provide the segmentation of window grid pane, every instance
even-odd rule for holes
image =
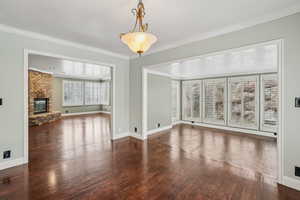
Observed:
[[[261,92],[261,103],[262,101],[261,117],[262,121],[261,122],[261,129],[265,131],[270,131],[275,132],[277,131],[278,115],[278,103],[279,99],[278,94],[278,79],[276,74],[271,74],[267,75],[262,75],[261,78],[261,83],[262,87]]]
[[[229,90],[230,88],[229,95],[229,120],[228,124],[232,126],[248,128],[258,130],[259,126],[258,117],[259,108],[258,101],[259,92],[258,94],[258,76],[250,76],[246,77],[237,77],[229,79]]]
[[[175,122],[179,120],[180,120],[180,97],[179,99],[180,95],[180,82],[178,81],[172,81],[172,121]]]
[[[187,120],[192,121],[201,122],[201,87],[202,83],[201,79],[196,81],[183,81],[182,84],[182,89],[183,97],[182,101],[183,105],[183,120]]]
[[[65,80],[63,81],[64,93],[64,99],[63,104],[66,106],[79,105],[83,105],[83,82],[81,81]]]
[[[223,126],[226,122],[225,114],[226,98],[225,91],[226,93],[226,80],[227,79],[224,78],[220,79],[208,79],[204,80],[204,117],[203,121],[218,124],[222,124]]]

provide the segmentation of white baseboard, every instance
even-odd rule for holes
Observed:
[[[62,114],[63,118],[65,116],[72,116],[79,115],[94,114],[102,113],[107,114],[112,114],[110,112],[102,111],[91,111],[89,112],[84,112],[70,113],[64,113]]]
[[[172,128],[172,125],[168,125],[170,126],[166,126],[154,129],[147,131],[147,135],[151,135],[155,133],[167,130]]]
[[[0,163],[0,170],[2,170],[6,169],[20,165],[26,164],[27,163],[23,157],[21,158],[19,158],[11,160],[5,161]]]
[[[286,186],[294,189],[300,191],[300,180],[285,176],[283,178],[283,182],[282,184]]]
[[[230,127],[219,125],[215,125],[203,123],[192,123],[188,121],[181,121],[176,123],[177,124],[185,124],[204,127],[211,128],[213,128],[225,130],[237,132],[246,133],[260,136],[264,136],[268,137],[277,138],[273,133],[260,131],[246,129]]]
[[[115,135],[113,138],[113,140],[115,140],[123,138],[130,136],[130,133],[128,132],[123,132],[125,133],[120,133]]]
[[[177,124],[182,124],[184,122],[180,121],[175,121],[177,122],[172,122],[172,126],[179,125]]]
[[[146,140],[147,138],[147,136],[144,136],[144,137],[141,135],[137,133],[131,133],[130,136],[136,139],[141,140]]]

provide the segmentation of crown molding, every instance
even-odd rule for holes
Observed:
[[[261,24],[276,20],[300,12],[300,3],[297,3],[297,4],[279,11],[268,14],[261,17],[258,17],[255,19],[243,22],[233,25],[225,27],[221,29],[216,30],[204,33],[201,34],[194,37],[190,37],[190,38],[178,41],[155,48],[150,49],[149,51],[142,55],[144,55],[145,56],[160,52],[171,49],[188,44],[199,41],[204,40],[222,35],[241,30]],[[130,57],[130,59],[135,59],[139,57],[138,55],[135,55]]]
[[[112,52],[110,51],[99,48],[94,47],[66,40],[57,38],[42,34],[30,31],[20,29],[2,24],[0,24],[0,31],[7,32],[5,33],[10,33],[27,37],[34,39],[37,39],[45,41],[52,42],[57,44],[64,45],[77,48],[80,49],[94,52],[103,54],[109,56],[115,57],[117,58],[129,60],[130,58],[129,56]]]

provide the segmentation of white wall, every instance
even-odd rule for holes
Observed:
[[[148,127],[148,131],[151,130],[158,128],[157,124],[160,123],[160,127],[163,127],[170,126],[172,122],[171,119],[171,84],[171,79],[168,77],[152,74],[148,73],[148,84],[147,82],[148,89],[148,101],[147,99],[148,105]]]
[[[94,51],[80,49],[73,46],[61,45],[57,43],[27,37],[0,31],[0,64],[1,68],[0,77],[0,98],[3,98],[3,104],[0,108],[0,164],[5,162],[2,158],[2,152],[6,150],[12,150],[12,159],[22,158],[24,154],[23,150],[24,122],[24,75],[23,71],[24,67],[24,49],[29,49],[39,51],[81,59],[94,61],[102,63],[108,63],[116,65],[116,135],[120,133],[128,132],[129,116],[129,62],[128,60],[107,55]]]
[[[299,121],[300,117],[300,109],[294,108],[294,97],[300,96],[300,37],[300,13],[284,18],[242,30],[230,33],[220,36],[192,43],[175,48],[148,55],[130,61],[130,131],[134,126],[138,127],[139,134],[141,134],[142,120],[142,70],[143,66],[152,65],[200,55],[248,45],[277,39],[281,38],[285,40],[285,64],[284,75],[285,83],[284,94],[286,98],[286,102],[284,106],[285,113],[283,117],[285,121],[284,140],[284,176],[300,180],[300,178],[294,176],[294,166],[300,166],[300,147],[299,143],[300,139],[300,125]]]

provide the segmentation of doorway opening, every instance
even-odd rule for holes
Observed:
[[[24,133],[24,156],[27,162],[29,162],[29,153],[33,155],[30,156],[33,160],[36,156],[41,157],[43,153],[50,154],[49,147],[62,155],[70,150],[79,151],[79,148],[85,148],[89,145],[97,145],[97,143],[105,143],[109,144],[114,137],[115,123],[115,66],[113,65],[47,53],[28,50],[24,50],[24,74],[25,86],[24,93],[25,97],[24,106]],[[57,153],[53,152],[53,156]]]

